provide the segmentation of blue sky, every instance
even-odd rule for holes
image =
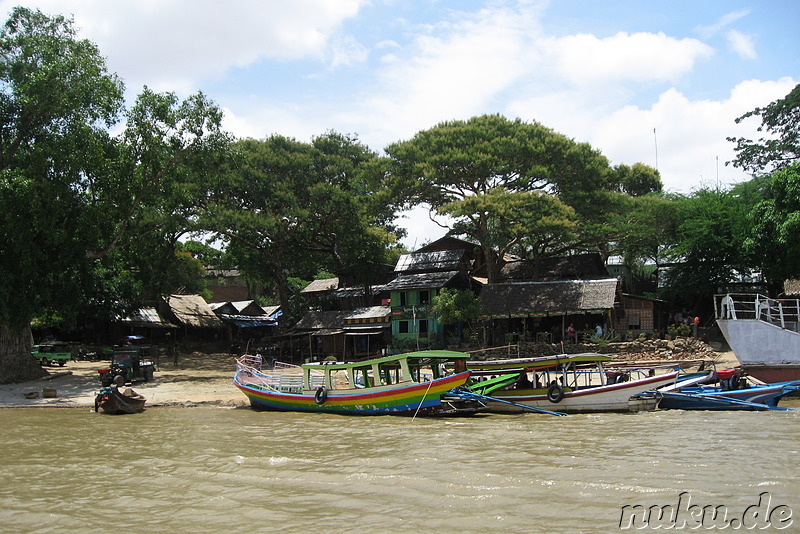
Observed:
[[[186,96],[200,89],[226,110],[226,128],[237,136],[260,138],[275,133],[306,141],[329,130],[353,134],[375,151],[444,121],[491,113],[538,122],[599,149],[615,164],[643,162],[658,167],[667,190],[688,192],[702,185],[729,185],[749,178],[726,164],[734,155],[726,136],[756,136],[757,122],[734,124],[735,117],[786,95],[800,80],[800,0],[549,0],[290,0],[136,0],[43,0],[36,2],[0,2],[4,14],[17,4],[73,16],[82,36],[97,42],[111,69],[121,75],[131,99],[145,86]],[[401,221],[411,235],[404,241],[410,246],[441,236],[445,231],[430,223],[424,210],[416,210]]]

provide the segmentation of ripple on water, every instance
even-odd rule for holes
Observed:
[[[324,529],[339,532],[497,531],[501,532],[608,531],[616,527],[623,504],[673,504],[680,492],[689,492],[700,502],[746,508],[762,491],[769,491],[775,501],[799,506],[798,413],[662,412],[628,415],[616,414],[576,415],[560,418],[538,415],[503,415],[456,419],[377,417],[343,417],[318,414],[288,414],[202,408],[149,409],[135,416],[112,417],[81,410],[0,410],[2,485],[0,489],[0,525],[7,532],[106,532],[110,528],[135,532],[229,532]]]

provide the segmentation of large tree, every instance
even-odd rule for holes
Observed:
[[[748,271],[749,262],[742,245],[747,233],[748,226],[745,222],[750,208],[736,194],[729,191],[713,189],[701,189],[688,196],[675,198],[676,206],[675,244],[668,249],[665,256],[672,264],[667,276],[667,296],[671,295],[673,300],[696,312],[709,312],[714,293]]]
[[[112,143],[104,127],[114,123],[122,102],[122,85],[115,76],[107,72],[103,58],[92,43],[77,39],[71,21],[23,8],[15,8],[0,34],[0,208],[3,231],[0,244],[0,361],[0,382],[21,381],[46,374],[30,355],[30,321],[37,312],[60,300],[62,286],[75,287],[92,267],[87,264],[85,240],[93,241],[92,229],[86,227],[86,220],[95,214],[86,214],[83,187],[97,178]]]
[[[227,250],[249,277],[275,287],[280,303],[288,309],[291,290],[288,280],[290,276],[311,276],[321,269],[334,273],[349,285],[367,284],[379,272],[392,236],[384,222],[394,219],[377,200],[382,183],[376,154],[350,136],[330,132],[305,143],[277,135],[261,140],[246,139],[238,143],[238,159],[214,194],[207,224],[208,228],[218,233],[227,246]]]
[[[796,163],[773,173],[770,177],[764,194],[765,198],[756,204],[749,213],[748,222],[748,235],[744,242],[744,250],[749,254],[754,268],[762,272],[772,294],[776,295],[781,292],[785,279],[800,278],[800,164]]]
[[[609,201],[613,188],[609,163],[605,157],[585,143],[579,143],[536,122],[528,123],[518,120],[510,120],[498,115],[486,115],[463,121],[449,121],[418,133],[411,140],[390,144],[385,150],[392,159],[392,179],[396,194],[410,205],[426,204],[438,213],[452,215],[456,220],[455,231],[479,241],[486,259],[489,282],[495,281],[502,267],[503,253],[527,239],[529,243],[560,242],[549,253],[561,253],[565,237],[574,232],[573,248],[598,247],[604,239],[604,226],[609,219],[605,208],[613,204]],[[582,223],[575,228],[576,217]],[[548,253],[539,247],[538,254]],[[560,241],[549,236],[561,237]]]
[[[731,163],[754,174],[765,174],[785,167],[797,161],[800,157],[800,83],[788,95],[763,107],[758,107],[736,119],[737,124],[751,117],[760,117],[762,123],[758,128],[759,133],[764,131],[765,135],[757,140],[730,137],[726,139],[735,143],[736,158]]]
[[[0,34],[0,218],[4,232],[0,239],[0,362],[0,382],[17,382],[46,374],[30,355],[30,319],[39,314],[74,316],[90,307],[123,310],[134,302],[134,291],[147,275],[140,269],[132,269],[132,259],[162,246],[164,236],[174,236],[189,213],[184,209],[200,189],[190,186],[214,169],[209,167],[227,138],[219,131],[220,112],[200,94],[180,104],[173,95],[159,95],[145,90],[127,116],[127,125],[119,138],[108,133],[122,111],[122,83],[107,71],[104,60],[93,43],[77,38],[72,21],[59,16],[51,17],[30,9],[16,8]]]

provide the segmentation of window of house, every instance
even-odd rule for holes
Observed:
[[[400,292],[399,295],[399,302],[400,306],[406,306],[407,304],[407,294],[404,292]]]
[[[428,331],[428,320],[420,320],[419,323],[419,332],[422,337],[423,334],[427,335]]]
[[[428,304],[430,301],[430,292],[426,290],[419,292],[419,303],[422,304]]]
[[[408,333],[409,331],[409,322],[407,321],[400,321],[398,325],[398,333]]]

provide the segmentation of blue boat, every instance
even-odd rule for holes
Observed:
[[[778,406],[778,402],[787,395],[800,391],[800,380],[770,384],[751,384],[736,368],[717,372],[713,371],[688,377],[671,386],[648,392],[646,396],[653,396],[660,399],[658,407],[662,409],[705,410],[766,410],[770,409],[789,410]]]

